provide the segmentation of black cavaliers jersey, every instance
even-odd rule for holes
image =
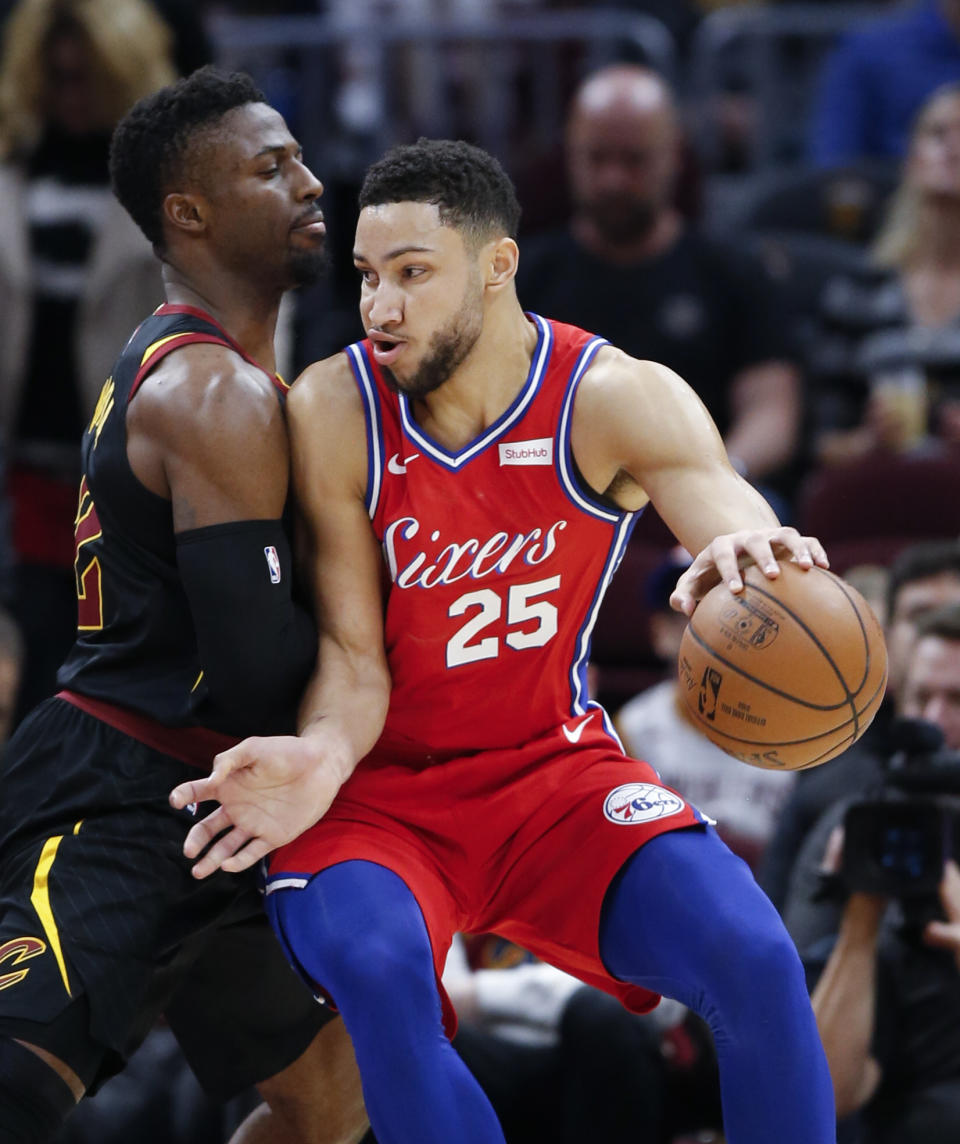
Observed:
[[[205,684],[188,600],[178,574],[171,502],[147,489],[132,472],[127,455],[126,409],[146,375],[171,351],[197,342],[226,345],[256,365],[209,315],[188,306],[163,305],[137,328],[123,350],[103,388],[82,442],[83,471],[75,523],[75,568],[78,603],[78,639],[57,676],[66,697],[138,737],[159,744],[149,725],[116,718],[112,706],[168,728],[202,727],[232,735],[228,719],[213,706]],[[271,376],[281,402],[287,387],[279,377]]]

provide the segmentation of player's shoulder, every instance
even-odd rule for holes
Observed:
[[[584,373],[578,389],[578,405],[586,400],[594,401],[643,392],[653,395],[676,384],[680,379],[670,368],[658,362],[636,358],[611,343],[600,348]]]
[[[662,432],[665,422],[699,404],[699,400],[687,384],[670,368],[658,362],[635,358],[616,347],[609,345],[600,349],[580,381],[575,398],[573,413],[575,431],[602,439],[622,439],[625,433],[636,439],[641,435],[646,441]]]
[[[362,397],[353,375],[346,353],[338,353],[309,364],[296,379],[288,394],[288,409],[292,417],[325,410],[325,418],[363,413]]]
[[[137,392],[137,401],[147,401],[157,405],[179,407],[200,413],[206,401],[251,401],[258,403],[269,399],[276,405],[275,385],[266,370],[246,358],[237,350],[226,343],[200,342],[181,346],[172,351],[147,374]]]
[[[142,432],[159,442],[177,440],[179,452],[195,439],[199,448],[204,441],[216,441],[221,448],[232,435],[248,442],[259,439],[273,447],[285,433],[282,408],[274,382],[266,372],[227,344],[213,343],[196,343],[179,348],[169,354],[145,377],[130,406],[127,420],[128,428]]]
[[[296,379],[288,395],[287,412],[294,459],[294,469],[304,488],[304,480],[311,489],[323,488],[327,496],[331,488],[363,496],[366,488],[367,446],[363,400],[344,352],[310,364]]]

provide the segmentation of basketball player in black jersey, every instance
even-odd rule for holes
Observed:
[[[116,130],[110,161],[115,192],[161,258],[168,301],[134,332],[107,380],[83,441],[84,474],[76,519],[78,638],[59,676],[62,690],[25,720],[3,757],[0,808],[0,1141],[50,1142],[78,1099],[115,1073],[163,1012],[196,1073],[210,1093],[223,1099],[255,1082],[266,1101],[237,1131],[234,1144],[358,1141],[367,1125],[352,1050],[345,1033],[288,968],[265,920],[252,876],[226,874],[198,883],[180,850],[196,809],[172,810],[167,793],[239,736],[293,728],[296,700],[316,658],[316,630],[295,599],[290,545],[283,525],[289,462],[281,379],[275,374],[274,329],[283,291],[316,276],[323,255],[322,186],[306,167],[287,127],[246,76],[204,69],[137,104]]]

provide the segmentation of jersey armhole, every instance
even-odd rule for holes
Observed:
[[[580,382],[599,350],[610,343],[605,338],[593,337],[582,348],[566,384],[557,433],[556,451],[558,475],[564,492],[574,505],[588,514],[611,523],[618,523],[627,516],[633,515],[615,505],[587,484],[576,463],[571,446],[571,430],[574,401]]]
[[[383,462],[384,450],[382,416],[377,388],[364,343],[354,343],[346,348],[348,360],[363,402],[367,451],[367,475],[365,503],[370,520],[374,519],[379,504],[383,478]]]
[[[151,344],[144,353],[130,389],[127,400],[128,406],[149,373],[171,352],[187,345],[201,343],[221,345],[229,349],[235,348],[221,338],[209,333],[198,331],[188,331],[169,335]]]

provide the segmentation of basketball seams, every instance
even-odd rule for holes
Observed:
[[[859,726],[859,721],[884,692],[886,683],[886,672],[883,679],[862,708],[846,721],[823,732],[803,738],[776,741],[762,740],[750,740],[719,729],[712,725],[709,729],[714,739],[725,738],[744,745],[768,748],[792,747],[814,742],[841,731],[845,728],[853,726],[856,731]],[[857,736],[851,741],[856,741]]]
[[[827,705],[817,704],[800,698],[756,677],[724,656],[704,640],[691,621],[688,627],[691,636],[701,648],[719,663],[721,663],[748,681],[769,692],[798,705],[814,711],[827,712],[835,711],[851,704],[852,695],[841,678],[846,698],[838,702]]]
[[[845,591],[841,593],[852,608],[863,637],[865,666],[863,676],[860,683],[855,690],[851,690],[830,653],[821,640],[804,620],[784,601],[762,585],[755,585],[747,582],[745,587],[753,590],[784,610],[808,636],[833,669],[851,702],[865,684],[868,677],[870,664],[869,645],[861,616],[852,599]],[[826,574],[823,570],[815,567],[808,570],[804,575],[819,573]],[[839,579],[830,575],[829,580],[836,587],[839,583]]]

